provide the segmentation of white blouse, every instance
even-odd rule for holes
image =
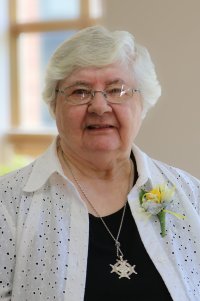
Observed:
[[[75,186],[64,175],[56,153],[56,141],[48,150],[31,164],[24,168],[0,178],[0,300],[25,301],[43,301],[47,300],[72,301],[83,301],[86,276],[89,229],[88,211]],[[157,161],[153,160],[134,146],[133,151],[135,155],[139,178],[137,182],[128,195],[128,201],[142,240],[148,253],[162,277],[174,301],[200,301],[200,181],[196,179],[187,173]],[[160,235],[160,227],[156,216],[147,219],[146,213],[141,210],[138,194],[142,186],[150,190],[155,185],[169,182],[177,187],[174,201],[168,209],[186,216],[186,220],[179,220],[171,214],[167,214],[167,236],[163,238]]]

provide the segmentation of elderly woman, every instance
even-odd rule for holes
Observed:
[[[28,301],[36,300],[83,301],[130,300],[195,301],[200,300],[200,220],[199,216],[200,204],[200,182],[185,172],[151,159],[133,144],[148,109],[155,104],[160,95],[161,90],[155,74],[154,66],[146,49],[138,45],[130,33],[122,31],[111,32],[99,26],[95,26],[81,31],[61,45],[55,52],[48,65],[44,98],[56,120],[58,136],[49,149],[29,166],[1,178],[0,211],[0,292],[1,300]]]

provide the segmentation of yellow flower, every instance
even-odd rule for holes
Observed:
[[[144,195],[147,201],[149,201],[157,203],[161,203],[162,198],[161,191],[159,189],[155,188],[153,189],[149,192]]]
[[[142,189],[139,196],[140,203],[142,208],[149,214],[153,215],[157,215],[159,219],[161,228],[161,234],[163,238],[166,234],[165,223],[165,219],[166,213],[169,213],[180,219],[184,219],[186,217],[178,213],[176,213],[166,209],[167,205],[171,202],[175,191],[175,187],[169,188],[166,183],[155,187],[151,190],[149,192]]]
[[[166,184],[162,184],[162,185],[157,186],[150,191],[145,193],[143,196],[143,197],[146,201],[153,202],[157,204],[165,204],[171,201],[173,195],[175,191],[175,187],[171,188],[168,188]]]

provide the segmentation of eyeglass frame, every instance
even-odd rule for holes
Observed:
[[[87,104],[91,102],[95,96],[96,93],[102,93],[102,94],[107,102],[113,104],[121,104],[125,101],[119,102],[109,101],[107,97],[108,93],[106,93],[106,89],[104,90],[94,90],[90,89],[92,90],[88,90],[88,92],[90,95],[88,101],[83,103],[74,103],[70,101],[68,101],[70,104],[75,105],[83,105]],[[136,88],[132,88],[130,87],[126,89],[125,90],[121,89],[122,92],[131,91],[132,93],[131,97],[136,93],[138,92],[141,93],[141,90]],[[64,95],[66,97],[68,96],[65,94],[65,90],[69,88],[73,87],[73,85],[71,86],[65,87],[61,89],[55,89],[55,92]],[[125,86],[123,85],[123,83],[121,87]],[[120,100],[120,97],[119,98]],[[66,99],[67,101],[67,98]]]

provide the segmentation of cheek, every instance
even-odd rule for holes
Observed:
[[[133,130],[140,126],[141,124],[142,108],[141,106],[137,104],[133,104],[133,105],[126,108],[121,112],[122,114],[122,119],[124,124],[127,129],[129,128]]]
[[[68,122],[67,121],[68,118],[65,109],[64,111],[61,105],[57,105],[56,108],[55,113],[56,119],[56,123],[59,133],[60,133],[61,131],[62,133],[65,128]]]
[[[132,115],[132,121],[133,119],[132,123],[133,131],[132,129],[133,133],[133,138],[134,140],[137,135],[140,129],[142,121],[142,109],[141,107],[137,107],[137,108]]]
[[[84,112],[83,108],[77,107],[73,107],[61,106],[56,108],[56,122],[59,133],[61,131],[65,133],[67,135],[71,132],[80,131],[82,127],[84,118]]]
[[[121,138],[124,140],[128,141],[132,144],[137,135],[141,125],[142,120],[141,115],[142,117],[142,110],[141,106],[135,105],[125,108],[120,112],[121,114],[120,122],[121,126]]]

